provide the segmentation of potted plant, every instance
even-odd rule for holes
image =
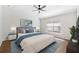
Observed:
[[[76,32],[77,30],[75,26],[72,26],[70,29],[71,38],[70,39],[72,42],[77,43],[76,34]]]

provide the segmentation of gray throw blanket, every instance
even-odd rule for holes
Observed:
[[[21,48],[20,44],[23,39],[27,38],[38,35],[43,34],[41,33],[35,33],[31,34],[28,34],[27,36],[27,34],[19,37],[19,39],[18,37],[15,43],[19,48]]]

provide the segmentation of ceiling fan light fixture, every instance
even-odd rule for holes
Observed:
[[[32,11],[38,11],[40,14],[41,11],[45,11],[46,10],[42,10],[47,6],[45,5],[34,5],[32,6],[36,8],[37,9]]]

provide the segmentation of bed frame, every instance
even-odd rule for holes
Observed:
[[[25,32],[23,31],[28,29],[29,31],[30,29],[33,30],[31,29],[35,30],[35,27],[17,27],[16,30],[16,38],[17,38],[19,33],[23,33],[22,34]]]

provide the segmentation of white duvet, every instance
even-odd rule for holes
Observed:
[[[40,51],[46,47],[50,44],[54,42],[55,42],[55,40],[53,36],[52,35],[44,34],[40,34],[42,35],[37,35],[32,37],[26,38],[23,40],[22,41],[20,44],[23,50],[22,53],[35,53]]]

